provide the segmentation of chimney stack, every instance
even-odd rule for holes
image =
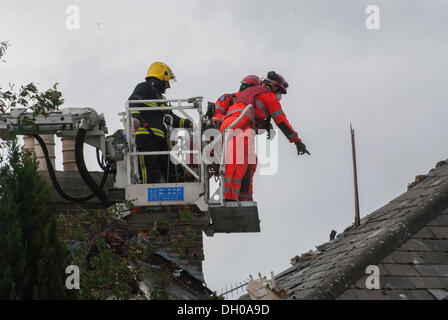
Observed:
[[[75,140],[72,138],[61,138],[62,143],[63,165],[63,170],[66,171],[77,171],[77,167],[75,157]]]
[[[43,139],[43,140],[47,147],[50,160],[53,166],[54,169],[55,167],[55,144],[54,135],[52,134],[43,134],[39,136]],[[48,170],[44,154],[41,147],[37,140],[34,139],[34,153],[36,154],[36,158],[39,162],[38,171],[48,171]]]

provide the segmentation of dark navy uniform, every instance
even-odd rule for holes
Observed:
[[[176,128],[180,128],[189,127],[191,124],[190,120],[179,117],[170,110],[138,111],[132,110],[132,116],[140,120],[141,126],[135,133],[137,151],[141,152],[152,151],[168,151],[167,136],[167,130],[163,120],[168,121]],[[139,173],[142,183],[159,183],[162,174],[167,182],[177,182],[176,170],[175,166],[170,160],[169,155],[153,155],[151,156],[139,156]],[[138,84],[129,98],[129,100],[144,100],[165,99],[162,93],[165,89],[162,81],[156,78],[150,77],[145,81]],[[163,105],[159,103],[132,103],[129,107],[152,107],[156,108]]]

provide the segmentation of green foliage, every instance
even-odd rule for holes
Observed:
[[[8,152],[7,156],[0,170],[0,299],[65,299],[69,294],[65,288],[65,268],[67,264],[68,253],[57,237],[57,224],[51,202],[51,194],[49,186],[38,174],[36,161],[20,151],[17,139],[18,132],[11,132],[9,141],[0,143]],[[0,86],[0,113],[8,112],[10,108],[20,106],[24,108],[24,112],[31,112],[32,117],[55,110],[63,103],[62,96],[55,86],[41,94],[34,83],[21,87],[19,91],[15,92],[14,85],[10,85],[10,90],[4,92]],[[32,120],[22,116],[19,120],[19,126],[32,125]],[[9,44],[3,41],[0,45],[0,58],[3,57]]]
[[[24,86],[20,86],[19,90],[17,91],[14,85],[10,84],[8,91],[3,91],[0,86],[0,113],[4,114],[14,107],[23,107],[21,122],[23,126],[33,126],[33,117],[40,115],[46,116],[49,112],[58,110],[58,107],[63,104],[62,93],[57,90],[58,83],[54,84],[53,87],[43,92],[40,92],[36,85],[32,82]],[[31,114],[31,118],[27,115],[24,114],[30,112]]]
[[[37,164],[35,160],[20,152],[16,137],[14,135],[12,140],[9,144],[8,163],[4,164],[0,171],[0,245],[2,249],[0,253],[0,299],[63,299],[67,297],[65,286],[65,270],[68,254],[63,245],[57,237],[57,227],[53,208],[51,206],[51,194],[49,186],[37,173]]]
[[[168,292],[167,287],[171,279],[171,273],[169,269],[165,267],[163,267],[159,273],[154,277],[155,279],[155,283],[154,287],[151,292],[150,295],[151,300],[169,300],[169,296]]]
[[[190,210],[186,208],[183,208],[180,212],[180,221],[183,222],[193,222],[196,218],[193,212]]]
[[[1,60],[3,57],[6,51],[8,46],[9,46],[9,43],[6,41],[0,41],[0,57],[0,61],[4,61],[2,60]]]
[[[181,230],[179,236],[178,234],[177,240],[173,241],[172,246],[173,250],[179,253],[181,258],[184,257],[187,252],[188,248],[191,248],[193,241],[195,237],[195,230],[190,226],[197,218],[191,210],[185,208],[180,211],[179,216],[180,221],[184,226],[183,230]]]
[[[50,112],[58,110],[59,106],[63,104],[62,93],[57,90],[58,83],[54,84],[52,88],[45,90],[47,91],[40,92],[36,84],[32,82],[24,86],[22,86],[17,90],[15,84],[9,84],[9,90],[4,91],[0,85],[0,116],[11,110],[11,108],[17,107],[21,107],[24,109],[19,124],[23,126],[33,125],[33,118],[40,114],[45,116]],[[0,59],[4,56],[9,44],[6,40],[5,41],[0,42]],[[24,114],[29,112],[31,114],[31,118],[27,115]]]
[[[80,288],[77,292],[78,297],[82,299],[104,299],[110,296],[114,296],[119,299],[128,299],[134,291],[134,287],[138,273],[131,266],[148,255],[147,246],[145,243],[137,243],[129,245],[129,252],[123,252],[123,248],[127,246],[125,236],[122,237],[115,231],[117,226],[116,214],[118,209],[113,208],[109,210],[96,210],[93,214],[86,211],[80,211],[79,215],[72,217],[70,233],[66,237],[71,240],[72,258],[72,264],[76,265],[80,268],[81,278]],[[61,216],[60,219],[62,225],[67,217]]]
[[[76,290],[77,297],[81,299],[103,299],[114,296],[118,299],[127,299],[138,291],[137,284],[142,279],[148,277],[153,280],[150,292],[150,298],[156,300],[164,300],[169,299],[168,286],[172,278],[170,268],[164,265],[158,270],[139,268],[141,261],[150,261],[152,256],[157,250],[162,248],[166,249],[167,242],[170,250],[183,254],[193,241],[196,232],[188,224],[193,222],[197,218],[189,209],[180,210],[178,219],[171,220],[167,218],[156,221],[146,235],[140,233],[135,237],[129,234],[126,228],[121,228],[117,216],[122,210],[117,206],[106,210],[97,210],[90,212],[82,210],[75,216],[59,216],[60,225],[70,225],[69,229],[64,238],[69,239],[68,244],[72,254],[71,264],[77,265],[80,269],[81,279],[80,290]],[[128,202],[127,209],[132,208],[133,204]]]

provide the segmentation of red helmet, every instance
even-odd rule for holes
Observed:
[[[267,75],[268,76],[264,79],[263,83],[266,83],[271,86],[278,86],[279,89],[275,91],[285,94],[287,93],[287,89],[289,85],[285,78],[279,74],[273,71],[269,71]]]
[[[261,81],[259,77],[255,75],[249,75],[247,76],[241,80],[240,91],[242,91],[249,87],[254,86],[260,85],[261,83]]]
[[[260,78],[258,76],[254,75],[249,75],[242,79],[241,84],[244,84],[248,86],[253,86],[260,85],[261,83]]]

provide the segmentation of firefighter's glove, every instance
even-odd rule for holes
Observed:
[[[306,153],[309,155],[310,155],[310,154],[306,148],[305,144],[301,141],[300,140],[296,142],[295,143],[297,149],[298,155],[302,155]]]
[[[133,118],[132,117],[133,121],[133,126],[134,132],[138,130],[138,128],[142,127],[141,126],[141,123],[139,119]]]

